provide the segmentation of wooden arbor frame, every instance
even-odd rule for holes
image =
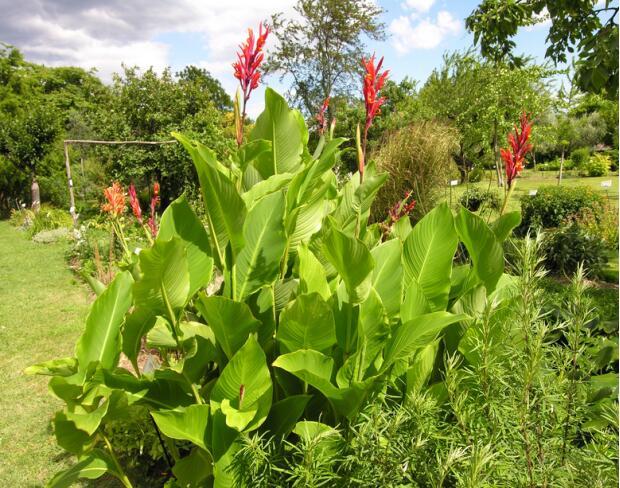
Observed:
[[[178,142],[176,140],[164,141],[114,141],[92,140],[79,140],[69,139],[63,141],[64,147],[65,162],[67,179],[70,198],[70,208],[69,210],[73,220],[74,227],[77,227],[78,215],[76,212],[73,181],[71,174],[71,166],[69,154],[69,145],[87,144],[100,145],[159,145],[174,144]]]

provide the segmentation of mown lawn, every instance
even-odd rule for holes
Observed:
[[[523,195],[528,195],[531,190],[535,190],[543,186],[554,185],[558,185],[557,172],[553,171],[541,171],[525,170],[518,179],[508,204],[508,210],[516,210],[520,209],[520,200]],[[618,205],[619,189],[618,185],[619,179],[617,174],[600,177],[581,177],[573,172],[568,172],[563,175],[562,186],[587,186],[600,193],[604,196],[609,199],[610,203],[616,206]],[[479,182],[469,184],[468,186],[496,192],[502,202],[504,197],[504,189],[497,187],[495,172],[488,171],[483,180]],[[452,203],[455,204],[458,200],[459,196],[465,192],[467,185],[459,185],[453,189],[452,198]],[[609,189],[601,187],[601,182],[612,180],[612,185]],[[446,198],[449,199],[449,191],[446,189]]]
[[[75,341],[80,332],[91,298],[86,287],[75,281],[63,258],[67,243],[37,244],[29,240],[6,221],[0,221],[0,456],[0,487],[25,487],[42,486],[57,471],[75,461],[64,455],[62,449],[57,446],[51,429],[50,418],[62,405],[47,392],[47,378],[25,376],[22,371],[31,364],[52,358],[72,355]]]

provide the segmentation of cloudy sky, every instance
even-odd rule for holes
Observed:
[[[243,40],[246,26],[255,26],[275,12],[291,12],[294,0],[130,0],[0,0],[0,41],[15,45],[25,53],[27,59],[49,65],[73,65],[95,69],[104,81],[109,81],[113,72],[119,71],[121,63],[161,69],[170,65],[175,72],[190,63],[206,68],[219,79],[231,94],[236,88],[231,67],[237,45]],[[369,49],[385,56],[385,66],[391,69],[391,77],[397,81],[406,76],[422,81],[439,65],[443,51],[462,49],[472,44],[472,36],[464,29],[464,19],[478,5],[478,0],[376,0],[386,11],[382,19],[387,26],[388,40],[370,44]],[[547,26],[543,23],[519,33],[517,40],[518,50],[542,59]],[[254,97],[258,107],[260,97]],[[269,83],[278,86],[274,80]]]

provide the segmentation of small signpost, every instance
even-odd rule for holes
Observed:
[[[537,195],[537,189],[533,189],[529,190],[529,196],[533,196]]]
[[[609,188],[611,188],[613,183],[612,180],[605,180],[600,183],[600,186],[605,189],[606,195],[609,202]]]
[[[457,186],[459,182],[458,178],[457,180],[451,180],[449,181],[450,193],[450,207],[452,207],[452,187]]]

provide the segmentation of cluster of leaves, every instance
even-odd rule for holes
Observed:
[[[612,486],[618,481],[617,368],[618,340],[615,322],[606,330],[601,326],[582,273],[578,273],[568,286],[562,285],[562,294],[550,293],[539,267],[540,242],[529,239],[520,243],[514,281],[508,291],[510,298],[492,303],[497,297],[480,294],[469,302],[470,316],[476,316],[459,342],[458,352],[444,355],[444,370],[429,389],[411,390],[405,399],[395,389],[371,402],[352,423],[339,429],[326,429],[313,437],[301,435],[297,442],[280,444],[263,436],[248,435],[233,464],[239,486],[521,486]],[[553,315],[546,313],[551,304],[559,311]]]
[[[464,207],[473,212],[483,209],[484,210],[500,210],[500,201],[497,193],[489,190],[482,190],[477,187],[473,187],[467,189],[461,196],[459,199],[459,203]]]
[[[168,486],[236,486],[231,463],[247,435],[261,431],[282,440],[295,435],[310,442],[357,417],[369,400],[395,387],[403,396],[421,389],[436,373],[435,360],[440,347],[454,352],[473,317],[469,304],[474,296],[495,297],[500,301],[511,280],[504,273],[503,241],[519,222],[519,213],[506,214],[490,228],[482,219],[462,208],[455,217],[445,203],[434,209],[412,228],[407,218],[397,221],[387,236],[378,224],[367,224],[372,200],[387,177],[368,164],[362,184],[357,173],[340,188],[332,170],[342,139],[321,140],[312,155],[307,147],[308,133],[300,113],[290,109],[282,97],[267,88],[265,111],[259,116],[247,142],[222,163],[211,149],[182,135],[174,134],[191,156],[199,178],[208,226],[207,231],[183,196],[171,204],[162,215],[159,232],[152,247],[141,251],[138,258],[114,279],[93,304],[73,358],[59,359],[31,367],[29,372],[52,375],[50,390],[67,404],[54,418],[54,429],[59,445],[78,456],[78,464],[56,475],[49,486],[63,486],[81,477],[95,478],[107,472],[131,487],[105,431],[109,421],[121,421],[133,409],[146,408],[155,422],[173,474]],[[459,241],[467,250],[471,262],[452,265]],[[145,359],[143,344],[158,352]],[[118,364],[121,352],[127,357],[126,368]]]

